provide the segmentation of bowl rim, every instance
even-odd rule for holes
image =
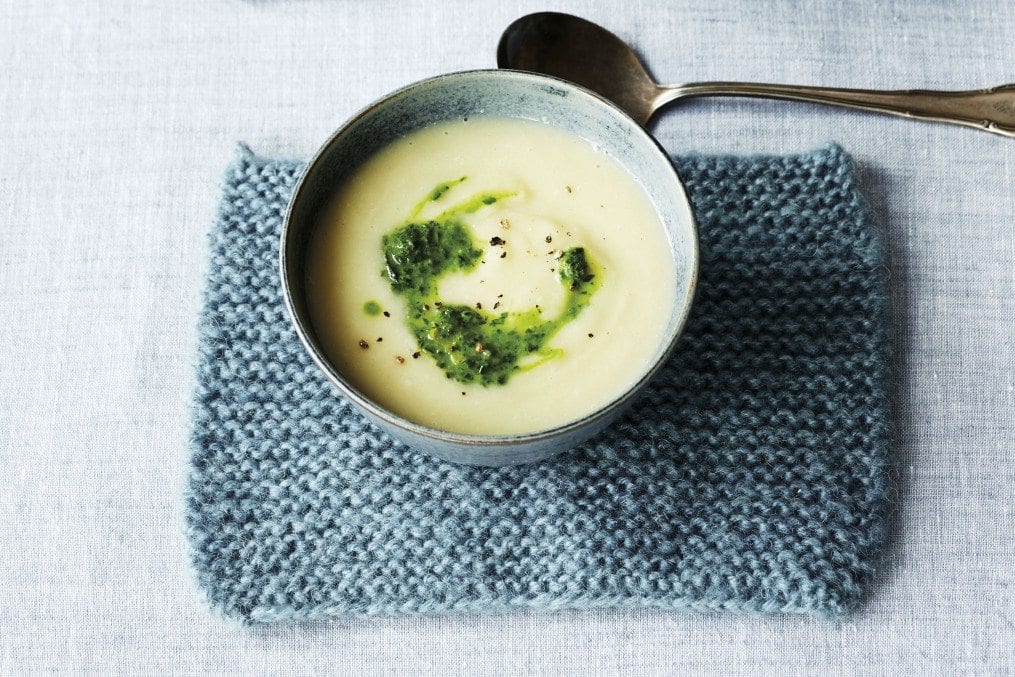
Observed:
[[[442,443],[481,448],[506,447],[550,441],[574,434],[629,403],[654,377],[671,356],[688,319],[697,287],[700,251],[697,220],[685,186],[671,160],[657,140],[640,124],[616,104],[595,92],[573,82],[552,76],[514,69],[472,69],[447,73],[422,79],[393,90],[360,109],[337,128],[321,145],[304,167],[293,190],[285,212],[279,240],[279,272],[282,294],[287,314],[300,342],[316,365],[344,396],[372,415],[408,433]],[[304,191],[308,176],[336,140],[355,124],[389,101],[441,80],[469,79],[478,77],[511,77],[568,89],[591,99],[625,119],[634,130],[637,138],[648,143],[672,173],[677,189],[688,206],[691,249],[689,279],[686,293],[675,301],[676,315],[672,330],[664,337],[665,347],[651,366],[618,396],[581,417],[554,427],[529,433],[483,435],[454,432],[431,427],[411,421],[380,405],[363,394],[348,381],[309,338],[309,333],[295,310],[286,256],[294,208]]]

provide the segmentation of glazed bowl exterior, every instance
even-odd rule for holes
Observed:
[[[498,466],[534,462],[571,449],[595,435],[620,416],[668,358],[690,311],[698,268],[697,228],[684,189],[669,159],[650,135],[617,107],[588,90],[556,78],[511,70],[484,70],[448,74],[418,82],[389,94],[360,112],[334,133],[310,162],[296,186],[284,221],[280,246],[280,268],[282,295],[297,335],[314,362],[351,403],[380,428],[407,445],[452,462],[489,466]],[[365,160],[390,143],[414,131],[437,124],[485,116],[519,118],[554,126],[586,140],[622,165],[645,190],[665,228],[676,271],[676,304],[664,310],[670,319],[650,366],[619,398],[579,419],[552,429],[519,435],[487,436],[460,434],[431,428],[406,420],[363,395],[326,356],[315,332],[306,301],[306,251],[321,214],[340,186]]]

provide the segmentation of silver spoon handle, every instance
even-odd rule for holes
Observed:
[[[784,99],[848,107],[908,117],[970,126],[1015,139],[1015,83],[983,90],[955,91],[910,90],[882,91],[754,83],[705,82],[662,88],[652,105],[656,108],[678,99],[703,96],[731,96]]]

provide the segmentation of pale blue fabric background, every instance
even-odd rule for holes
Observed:
[[[654,130],[671,152],[799,152],[835,138],[860,161],[867,191],[889,234],[898,340],[897,416],[899,503],[888,560],[867,608],[845,622],[621,611],[371,620],[252,630],[212,618],[194,593],[187,570],[180,501],[186,457],[187,414],[207,232],[215,215],[219,179],[240,138],[264,154],[305,157],[352,112],[397,86],[437,73],[492,65],[500,30],[523,12],[564,8],[596,19],[637,44],[661,80],[734,79],[887,87],[977,87],[1015,81],[1015,5],[1004,2],[878,4],[722,2],[666,5],[643,1],[473,2],[97,2],[32,3],[0,1],[0,465],[6,485],[0,497],[0,673],[50,669],[110,673],[142,670],[300,673],[318,670],[439,674],[539,673],[1005,673],[1015,661],[1015,514],[1015,142],[975,131],[786,103],[722,100],[694,102],[665,114]]]

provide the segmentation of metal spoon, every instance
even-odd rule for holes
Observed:
[[[706,82],[662,87],[653,80],[632,50],[618,37],[596,24],[572,15],[543,11],[519,18],[505,30],[497,48],[498,67],[538,72],[563,78],[587,87],[615,103],[643,125],[664,105],[685,98],[703,96],[736,96],[784,99],[842,106],[920,119],[964,125],[1015,138],[1015,83],[984,90],[958,91],[904,90],[887,91],[725,82]]]

